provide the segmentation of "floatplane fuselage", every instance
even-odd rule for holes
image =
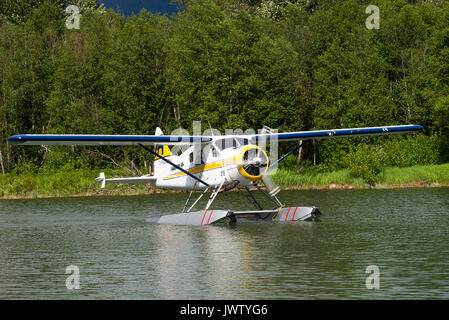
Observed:
[[[267,154],[263,149],[255,145],[249,145],[247,139],[235,138],[217,138],[199,149],[197,153],[193,145],[179,155],[172,154],[167,146],[157,146],[155,151],[159,156],[155,156],[154,165],[154,175],[149,177],[149,183],[157,188],[170,189],[195,190],[204,190],[209,187],[214,188],[221,185],[226,187],[231,184],[242,186],[248,186],[262,178],[262,175],[268,171],[269,161]],[[201,179],[204,183],[192,178],[188,173]],[[180,170],[171,164],[176,165],[186,170],[186,172]],[[160,155],[170,162],[162,161]],[[252,159],[251,164],[248,164],[248,159]],[[106,183],[110,182],[107,178]]]

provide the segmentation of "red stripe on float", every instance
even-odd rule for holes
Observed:
[[[206,210],[203,216],[202,220],[201,225],[203,225],[203,223],[205,216],[207,212],[207,210]]]
[[[207,224],[209,224],[209,222],[211,218],[213,211],[214,210],[212,210],[209,217]]]
[[[288,210],[285,220],[286,221],[287,221],[289,213],[289,212],[291,208],[289,206]]]
[[[292,218],[292,221],[294,221],[294,219],[296,212],[298,208],[299,207],[296,207]]]

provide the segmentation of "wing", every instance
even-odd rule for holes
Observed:
[[[203,143],[208,143],[214,139],[209,136],[181,136],[147,135],[94,135],[40,134],[19,134],[8,138],[9,143],[13,145],[84,145],[88,146],[101,145],[190,145],[196,142]],[[424,128],[419,125],[402,125],[400,126],[390,126],[324,130],[278,133],[252,135],[248,138],[254,143],[263,139],[269,140],[276,139],[279,141],[288,141],[318,139],[325,139],[341,137],[363,136],[368,135],[379,135],[405,133],[420,131]]]
[[[360,128],[338,129],[328,130],[306,131],[296,132],[276,133],[262,134],[254,135],[250,137],[251,142],[256,142],[265,138],[268,142],[272,139],[276,139],[279,141],[293,141],[300,140],[321,139],[325,139],[343,137],[365,136],[370,135],[377,135],[394,134],[415,132],[423,129],[423,127],[419,125],[401,125],[397,126],[370,127]]]
[[[83,145],[87,146],[100,145],[172,145],[190,145],[196,142],[203,143],[211,142],[212,138],[207,136],[176,136],[154,135],[79,135],[57,134],[19,134],[8,138],[9,143],[13,145]]]

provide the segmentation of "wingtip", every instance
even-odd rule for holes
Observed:
[[[19,144],[24,142],[22,138],[23,138],[23,135],[13,135],[15,136],[10,136],[8,139],[8,143],[13,145],[15,144]]]

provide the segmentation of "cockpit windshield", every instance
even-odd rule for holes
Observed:
[[[216,145],[219,150],[221,151],[225,149],[231,148],[235,149],[238,145],[236,140],[233,138],[227,138],[223,139],[220,139],[215,142]]]

